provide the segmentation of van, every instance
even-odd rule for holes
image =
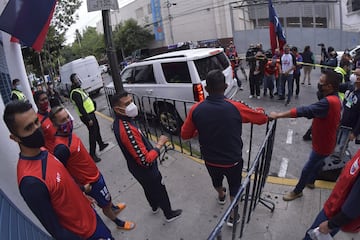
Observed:
[[[72,84],[70,78],[71,74],[76,73],[79,77],[82,83],[81,87],[90,94],[98,94],[103,86],[103,80],[101,75],[101,71],[98,62],[94,56],[88,56],[83,58],[77,59],[68,63],[67,63],[60,67],[60,79],[59,90],[61,94],[68,97],[70,93]]]
[[[189,109],[179,109],[184,107],[175,106],[174,102],[170,101],[165,104],[163,99],[174,99],[182,101],[191,102],[202,101],[208,94],[205,89],[206,82],[205,78],[209,71],[216,69],[222,70],[228,86],[225,92],[225,96],[230,99],[234,97],[238,91],[237,83],[233,76],[232,68],[229,61],[222,48],[201,48],[195,49],[183,50],[161,54],[145,59],[140,62],[133,63],[128,66],[120,73],[123,86],[125,90],[141,99],[145,96],[150,96],[153,102],[144,104],[144,109],[145,113],[154,113],[159,118],[160,123],[164,130],[172,134],[179,134],[181,126],[186,116],[184,115]],[[114,89],[113,82],[106,87]],[[156,102],[155,98],[159,98],[158,102]]]

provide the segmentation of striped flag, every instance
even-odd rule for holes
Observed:
[[[284,33],[282,27],[275,10],[272,3],[272,0],[269,0],[268,4],[269,12],[269,24],[270,40],[272,52],[274,53],[275,49],[278,48],[282,51],[283,51],[283,46],[284,46],[286,42],[286,38]]]
[[[31,47],[36,51],[41,51],[41,49],[45,40],[55,7],[56,3],[56,0],[10,0],[3,11],[0,16],[0,30],[6,32],[12,36],[12,41],[16,41],[16,39],[25,45]]]

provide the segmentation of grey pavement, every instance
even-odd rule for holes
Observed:
[[[148,240],[181,240],[206,239],[214,227],[228,205],[220,206],[216,200],[217,194],[213,188],[211,182],[204,165],[180,153],[173,151],[167,152],[168,158],[159,167],[169,194],[173,209],[182,208],[183,212],[182,217],[170,223],[165,223],[163,213],[153,214],[141,187],[128,171],[126,162],[116,142],[111,128],[112,120],[98,113],[98,118],[103,140],[114,144],[98,156],[103,160],[97,164],[104,176],[114,202],[124,202],[128,205],[119,215],[120,219],[136,221],[136,229],[129,231],[118,230],[112,222],[103,215],[99,208],[96,209],[106,224],[111,230],[115,239]],[[282,185],[267,182],[264,188],[263,197],[269,199],[275,203],[275,211],[272,213],[266,208],[260,204],[256,208],[249,223],[245,227],[242,239],[249,240],[274,240],[301,239],[317,214],[321,209],[324,202],[332,190],[317,188],[313,190],[305,189],[303,197],[291,202],[282,201],[282,195],[294,187],[286,184],[293,181],[285,179]],[[66,105],[75,119],[75,132],[83,141],[88,147],[88,133],[86,126],[82,124],[71,105],[67,103]],[[339,240],[360,239],[359,235],[353,235],[340,232],[334,239]],[[231,239],[231,228],[224,226],[222,231],[223,239]],[[237,230],[237,239],[240,234]]]

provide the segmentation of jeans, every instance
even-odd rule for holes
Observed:
[[[294,74],[293,76],[295,83],[296,87],[295,94],[296,92],[296,96],[298,96],[300,91],[300,73],[296,74]]]
[[[288,95],[287,100],[289,103],[293,94],[293,74],[286,74],[288,75],[282,74],[280,82],[280,86],[279,86],[281,90],[280,89],[279,97],[285,97],[285,87],[287,81],[288,87]]]
[[[264,79],[264,92],[265,94],[268,88],[270,92],[270,95],[274,94],[273,93],[275,78],[275,76],[273,75],[266,76],[265,74]]]
[[[310,154],[309,159],[306,163],[302,170],[301,176],[294,190],[296,194],[300,193],[305,188],[306,184],[315,182],[317,175],[323,166],[323,163],[324,159],[329,155],[321,155],[312,150]]]
[[[310,228],[307,230],[305,236],[303,240],[311,240],[311,239],[307,232],[312,229],[314,229],[318,227],[321,223],[328,220],[328,218],[325,214],[324,210],[322,209],[317,216],[314,221]],[[331,231],[330,234],[332,236],[336,235],[336,233],[341,229],[336,228]]]
[[[95,113],[89,113],[88,115],[89,119],[93,121],[93,125],[91,126],[90,127],[89,123],[85,117],[80,117],[80,120],[87,126],[89,133],[89,152],[92,157],[95,156],[96,150],[96,143],[100,144],[98,145],[100,146],[102,146],[106,143],[104,143],[100,134],[100,128]]]
[[[261,82],[263,79],[263,74],[258,74],[256,75],[250,75],[249,79],[250,87],[250,94],[254,96],[254,95],[259,96],[260,96],[260,88]]]

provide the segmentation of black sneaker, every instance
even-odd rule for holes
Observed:
[[[169,216],[166,216],[166,222],[171,222],[177,219],[181,216],[182,212],[182,210],[180,209],[175,210],[171,211],[171,212]]]
[[[304,135],[303,138],[304,141],[311,141],[312,139],[311,135]]]
[[[233,227],[233,225],[234,221],[237,225],[240,221],[240,214],[237,214],[236,220],[235,222],[233,218],[230,214],[230,217],[228,219],[226,224],[228,225],[226,226],[232,227]]]
[[[224,205],[226,202],[226,188],[225,187],[223,188],[224,196],[222,198],[218,197],[218,202],[220,205]]]
[[[156,207],[152,207],[152,212],[153,214],[157,214],[159,212],[160,208],[158,207],[154,208]]]
[[[98,156],[94,155],[90,157],[94,158],[93,159],[95,163],[102,161],[101,160]]]
[[[109,143],[104,143],[104,144],[100,146],[100,151],[102,151],[107,147],[109,146]]]

